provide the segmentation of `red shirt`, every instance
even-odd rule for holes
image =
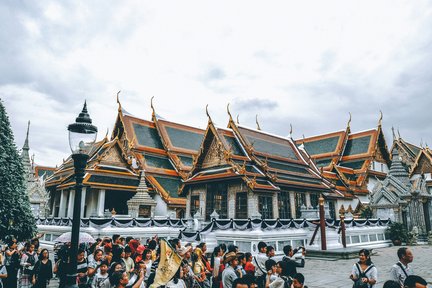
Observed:
[[[253,275],[255,271],[255,266],[251,263],[253,262],[246,262],[244,269],[247,272],[245,273],[251,274]]]

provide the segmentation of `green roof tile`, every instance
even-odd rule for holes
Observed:
[[[134,122],[133,126],[136,136],[137,139],[139,144],[145,146],[160,149],[164,149],[157,131],[155,128],[153,128],[135,123]]]
[[[168,158],[169,157],[163,156],[156,156],[145,154],[142,155],[145,157],[146,163],[149,166],[157,168],[172,170],[174,170],[174,168]]]
[[[120,185],[137,187],[139,183],[138,179],[123,178],[116,176],[117,177],[103,176],[97,175],[93,175],[89,178],[88,182],[99,183],[109,184]]]
[[[334,152],[336,150],[337,146],[340,136],[337,136],[333,137],[309,142],[305,142],[304,145],[307,152],[311,155],[315,155]]]
[[[180,178],[154,176],[154,177],[159,184],[163,187],[165,191],[169,193],[170,197],[174,198],[178,198],[178,191],[180,186],[182,182],[181,182]]]
[[[245,156],[239,144],[235,138],[233,137],[228,136],[224,135],[224,139],[225,139],[235,155],[244,156]]]
[[[297,160],[297,158],[294,152],[289,144],[285,145],[259,139],[255,137],[248,135],[246,135],[246,136],[248,140],[253,146],[256,151],[271,155],[273,155]]]
[[[357,161],[341,162],[339,165],[341,166],[350,168],[355,169],[361,169],[365,161],[363,160],[359,160],[361,161]]]
[[[371,138],[371,134],[363,137],[348,140],[346,145],[345,150],[343,155],[346,156],[367,153],[369,148]]]
[[[202,140],[204,135],[203,134],[174,128],[170,127],[166,127],[166,130],[169,137],[173,146],[186,149],[197,151],[199,150]]]
[[[188,166],[192,166],[193,164],[193,158],[188,156],[178,155],[178,157],[182,163],[183,165]]]

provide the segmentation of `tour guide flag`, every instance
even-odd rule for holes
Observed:
[[[160,260],[159,265],[157,269],[154,281],[150,288],[156,288],[167,284],[171,280],[178,270],[181,264],[182,259],[173,249],[168,242],[164,239],[160,239]]]

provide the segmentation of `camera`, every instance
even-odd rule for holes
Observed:
[[[293,250],[293,254],[295,254],[301,250],[305,250],[305,247],[303,246],[299,246],[299,247]]]

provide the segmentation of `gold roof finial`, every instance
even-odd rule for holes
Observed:
[[[206,108],[206,114],[209,119],[209,122],[213,123],[211,122],[213,122],[209,113],[208,108],[209,105],[207,103]]]
[[[293,129],[293,127],[291,123],[290,124],[290,129],[289,136],[292,137]]]
[[[153,97],[152,95],[151,100],[151,104],[152,114],[152,118],[155,118],[156,115],[155,110],[153,104],[154,95]]]
[[[233,122],[233,119],[229,109],[230,103],[228,103],[227,106],[227,112],[229,116],[231,122],[232,120]]]
[[[382,124],[383,114],[381,110],[380,111],[380,117],[378,122],[378,126],[381,126]]]
[[[108,139],[108,136],[109,128],[107,128],[106,135],[105,134],[105,139]]]
[[[401,138],[399,130],[399,127],[397,130],[398,138],[400,139]]]
[[[392,131],[393,141],[397,140],[396,139],[395,131],[393,125],[391,129],[393,130]]]
[[[349,114],[349,119],[347,123],[347,128],[350,129],[351,119],[352,121],[352,115],[350,111]]]
[[[122,108],[121,105],[119,98],[119,95],[121,91],[120,89],[117,93],[117,97],[115,98],[117,98],[117,102],[119,106],[118,105],[118,110],[120,113]]]
[[[239,122],[239,114],[237,114],[236,121],[237,119],[237,124],[241,124]]]
[[[256,118],[257,130],[261,130],[261,128],[258,121],[258,114],[256,114]]]

